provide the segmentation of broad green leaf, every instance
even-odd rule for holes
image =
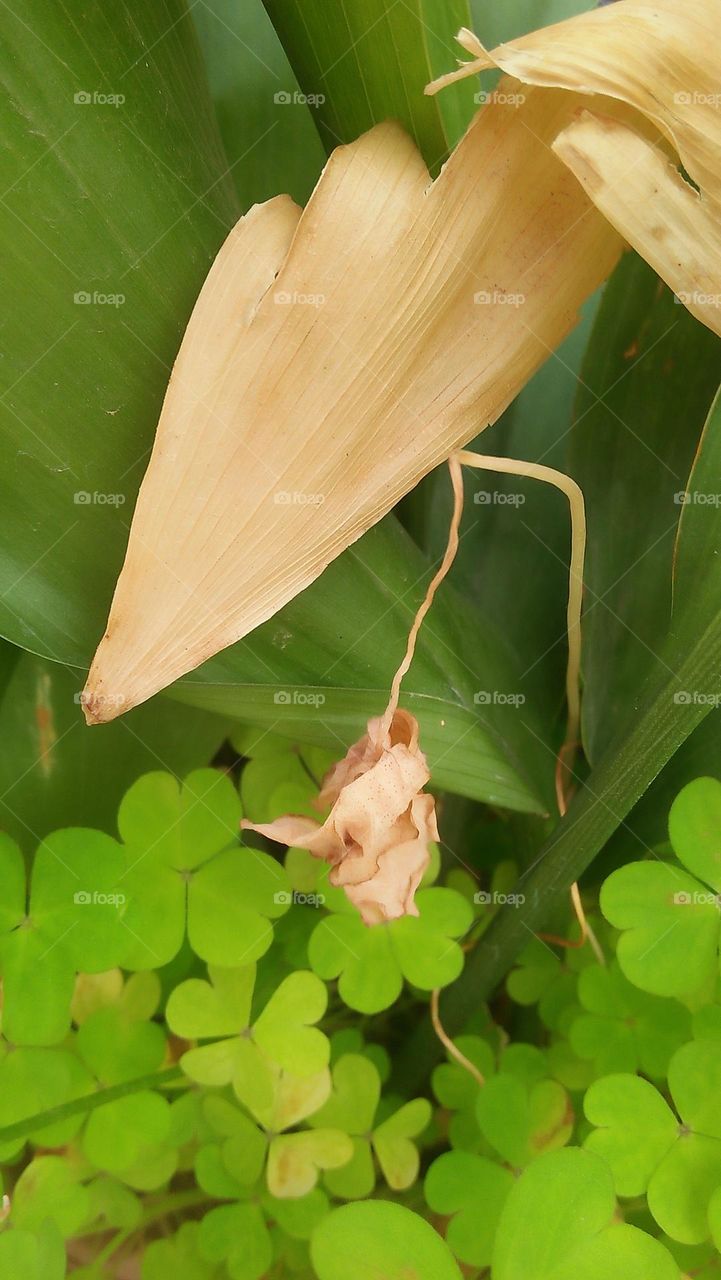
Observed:
[[[316,1188],[307,1195],[294,1200],[280,1201],[270,1197],[264,1199],[266,1211],[292,1239],[309,1240],[317,1226],[329,1211],[328,1198],[321,1189]]]
[[[547,1154],[530,1166],[511,1190],[501,1215],[493,1257],[492,1280],[603,1280],[611,1275],[617,1280],[678,1280],[678,1268],[660,1243],[634,1227],[613,1222],[616,1207],[610,1170],[598,1156],[574,1148]]]
[[[412,1185],[418,1174],[420,1160],[419,1151],[411,1139],[418,1137],[429,1124],[432,1114],[431,1104],[427,1099],[417,1098],[407,1103],[376,1128],[372,1136],[372,1144],[384,1177],[392,1190],[403,1190]]]
[[[305,102],[261,0],[247,0],[241,7],[230,0],[208,0],[191,8],[200,39],[216,113],[231,172],[243,209],[286,191],[299,203],[306,204],[326,157],[315,124],[313,108]]]
[[[584,626],[584,740],[594,762],[638,710],[640,689],[655,662],[662,663],[661,646],[670,622],[674,542],[696,447],[721,374],[720,340],[691,316],[640,258],[628,254],[607,285],[581,371],[571,456],[572,473],[585,491],[589,530]]]
[[[378,1200],[339,1207],[324,1219],[314,1234],[311,1245],[312,1262],[319,1280],[376,1280],[379,1275],[385,1280],[405,1280],[412,1275],[414,1280],[460,1280],[461,1274],[448,1247],[427,1221],[401,1205]]]
[[[171,993],[166,1010],[168,1025],[175,1034],[190,1040],[237,1035],[245,1031],[250,1024],[250,1013],[255,977],[255,965],[250,965],[244,968],[230,969],[211,967],[209,971],[211,983],[198,979],[190,979],[182,983]]]
[[[66,1255],[62,1237],[55,1223],[46,1220],[34,1233],[21,1228],[6,1230],[0,1236],[0,1273],[9,1277],[20,1277],[24,1280],[62,1280],[66,1273]]]
[[[150,1241],[143,1250],[141,1280],[167,1280],[168,1275],[177,1280],[214,1280],[217,1270],[216,1265],[204,1259],[199,1252],[198,1238],[201,1224],[194,1222],[184,1222],[174,1235],[166,1238]]]
[[[26,648],[82,667],[100,635],[113,578],[123,557],[127,523],[157,419],[165,383],[190,311],[213,257],[239,212],[209,99],[196,37],[179,0],[154,8],[135,0],[120,0],[111,23],[103,6],[93,2],[84,13],[82,38],[58,9],[30,0],[21,17],[9,13],[6,31],[3,204],[7,328],[4,333],[2,467],[3,540],[0,567],[3,599],[0,630]]]
[[[64,1048],[21,1047],[5,1055],[0,1062],[0,1128],[31,1117],[92,1092],[94,1085],[92,1078],[78,1057]],[[66,1119],[41,1126],[30,1135],[31,1141],[45,1148],[59,1148],[71,1141],[83,1123],[82,1113]],[[23,1148],[21,1140],[2,1148],[3,1158]]]
[[[173,700],[161,698],[94,732],[84,724],[79,701],[84,674],[25,652],[14,669],[0,707],[0,822],[28,850],[49,832],[65,826],[89,826],[115,835],[117,807],[125,791],[142,773],[161,766],[182,776],[192,767],[213,757],[226,733],[227,722],[218,716],[180,707]]]
[[[374,124],[390,118],[399,120],[414,137],[431,168],[435,171],[473,112],[474,85],[464,82],[436,98],[424,97],[424,88],[431,78],[453,66],[456,53],[453,37],[460,26],[469,24],[467,0],[417,0],[398,6],[387,0],[367,0],[363,7],[345,5],[328,8],[319,1],[263,0],[305,94],[314,95],[319,129],[327,150],[356,137]]]

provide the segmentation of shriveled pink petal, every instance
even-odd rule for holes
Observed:
[[[419,747],[419,724],[409,712],[396,709],[384,734],[382,717],[369,721],[368,731],[332,769],[324,780],[317,802],[333,806],[322,825],[306,817],[284,816],[269,824],[254,824],[244,819],[242,826],[279,842],[306,849],[331,864],[330,882],[343,888],[368,925],[418,912],[412,899],[429,861],[428,842],[437,839],[434,799],[421,790],[430,777],[426,760]]]

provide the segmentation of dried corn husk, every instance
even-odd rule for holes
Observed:
[[[496,66],[524,84],[588,94],[588,108],[554,141],[554,150],[580,179],[591,199],[702,322],[721,334],[721,0],[622,0],[532,33],[488,51],[472,33],[464,29],[458,38],[473,60],[428,87],[432,93],[456,79]],[[629,110],[622,124],[607,117],[611,100],[625,104]],[[678,159],[698,187],[698,191],[679,173]],[[678,160],[672,165],[667,160],[669,150]]]
[[[606,277],[620,253],[621,241],[550,146],[585,98],[534,88],[483,108],[436,181],[432,183],[417,149],[396,125],[382,125],[334,152],[302,217],[287,200],[253,209],[232,232],[214,264],[191,319],[172,375],[109,618],[83,694],[88,722],[106,721],[141,702],[260,624],[316,578],[327,564],[380,518],[425,474],[496,418],[575,323],[580,302]]]

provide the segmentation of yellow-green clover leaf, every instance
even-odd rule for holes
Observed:
[[[598,1128],[586,1139],[585,1146],[608,1161],[619,1196],[647,1195],[649,1209],[663,1231],[678,1242],[691,1245],[705,1241],[709,1235],[708,1210],[712,1195],[721,1182],[721,1043],[711,1040],[689,1042],[676,1052],[669,1067],[668,1086],[677,1115],[650,1082],[633,1075],[610,1075],[595,1082],[587,1092],[584,1105],[587,1119]]]
[[[123,960],[124,967],[139,969],[158,967],[170,961],[180,949],[186,929],[192,950],[210,964],[232,966],[252,962],[268,951],[273,935],[272,921],[289,909],[288,882],[283,868],[267,854],[239,845],[240,801],[231,780],[218,770],[200,769],[189,775],[181,786],[169,773],[144,774],[125,794],[118,813],[118,827],[125,846],[126,868],[122,882],[129,899],[124,920],[128,932]]]
[[[446,1232],[446,1239],[458,1259],[469,1266],[484,1268],[490,1265],[496,1231],[502,1208],[514,1182],[511,1171],[482,1156],[467,1151],[451,1151],[444,1153],[433,1162],[426,1176],[424,1187],[426,1201],[433,1212],[451,1217]]]
[[[315,927],[309,945],[308,954],[311,967],[324,979],[339,978],[339,994],[350,1008],[369,1014],[388,1008],[399,996],[405,980],[424,991],[445,986],[456,979],[463,968],[463,953],[456,939],[462,937],[473,922],[473,910],[468,901],[450,888],[421,889],[416,895],[419,917],[407,916],[370,927],[365,926],[351,904],[340,905]]]
[[[626,864],[613,872],[603,885],[600,899],[602,911],[611,924],[624,931],[618,942],[617,955],[622,971],[632,983],[651,994],[682,997],[711,989],[719,971],[719,934],[721,923],[718,894],[721,887],[721,783],[714,778],[699,778],[685,786],[672,805],[669,817],[669,840],[680,863],[653,861]]]

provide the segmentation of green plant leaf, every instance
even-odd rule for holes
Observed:
[[[452,66],[456,53],[453,37],[460,26],[470,23],[466,0],[416,0],[398,7],[387,0],[369,0],[362,9],[345,6],[330,10],[317,0],[310,3],[263,0],[305,93],[315,95],[319,130],[328,150],[359,135],[373,125],[389,118],[399,120],[414,137],[432,170],[437,170],[451,142],[455,142],[473,113],[474,84],[463,82],[436,98],[425,98],[423,91],[430,79]]]
[[[303,101],[291,68],[260,0],[252,0],[240,7],[228,0],[209,0],[192,8],[192,16],[199,35],[218,123],[242,209],[286,191],[301,205],[308,200],[326,157],[317,132],[312,107]]]
[[[84,723],[79,704],[82,674],[24,652],[14,667],[0,710],[0,822],[25,849],[54,830],[67,826],[89,826],[115,835],[117,809],[125,790],[143,773],[160,765],[181,776],[200,761],[211,760],[227,733],[227,721],[206,712],[180,708],[175,701],[162,697],[93,733]]]
[[[591,965],[581,972],[578,983],[578,998],[584,1012],[574,1019],[569,1026],[569,1043],[578,1057],[593,1060],[598,1075],[624,1071],[641,1071],[652,1079],[664,1081],[672,1054],[691,1037],[691,1021],[689,1012],[677,1001],[660,999],[640,991],[628,982],[615,963],[609,966]]]
[[[586,1114],[592,1123],[602,1126],[587,1138],[586,1145],[607,1160],[620,1195],[647,1194],[649,1210],[662,1229],[672,1238],[689,1245],[702,1243],[709,1235],[708,1205],[721,1177],[721,1107],[718,1100],[721,1087],[721,1045],[716,1040],[690,1041],[676,1052],[668,1069],[669,1090],[681,1124],[668,1105],[649,1083],[633,1076],[611,1076],[594,1083],[586,1096]]]
[[[686,488],[698,441],[718,384],[721,362],[720,340],[692,316],[659,281],[655,273],[636,255],[628,254],[606,287],[581,371],[570,461],[572,473],[585,491],[589,530],[584,627],[584,740],[590,760],[596,761],[637,709],[639,690],[659,656],[659,646],[670,624],[674,542],[683,507],[679,497]]]
[[[495,1245],[492,1270],[493,1280],[602,1280],[612,1274],[618,1280],[678,1280],[678,1268],[660,1243],[634,1227],[613,1222],[616,1205],[610,1171],[601,1159],[590,1152],[568,1149],[547,1154],[528,1167],[511,1191],[501,1215]]]
[[[364,1013],[376,1013],[392,1004],[402,989],[403,978],[424,990],[446,985],[455,979],[463,966],[463,953],[455,940],[463,935],[472,924],[473,914],[470,904],[452,889],[420,890],[416,896],[419,917],[408,916],[371,928],[366,927],[349,904],[342,911],[323,920],[316,926],[309,945],[309,960],[314,970],[324,979],[339,977],[339,992],[347,1005]]]
[[[401,1205],[382,1201],[367,1201],[335,1209],[321,1223],[314,1234],[311,1244],[312,1261],[319,1280],[374,1280],[381,1274],[385,1280],[403,1280],[411,1274],[415,1280],[460,1280],[460,1272],[447,1245],[426,1221]]]
[[[433,1212],[452,1217],[445,1235],[458,1260],[470,1266],[484,1268],[490,1265],[496,1231],[502,1208],[514,1182],[512,1173],[487,1158],[463,1151],[450,1151],[439,1156],[431,1165],[424,1182],[424,1192],[427,1203]]]
[[[674,801],[669,819],[671,842],[684,868],[708,879],[705,883],[675,864],[660,862],[630,863],[614,872],[604,884],[601,894],[601,908],[611,923],[624,930],[618,944],[618,960],[627,978],[644,990],[660,995],[686,996],[713,985],[718,972],[719,920],[717,892],[721,885],[721,867],[714,834],[715,813],[721,808],[721,783],[711,777],[690,782]]]
[[[522,1167],[545,1152],[553,1150],[567,1143],[572,1133],[574,1118],[568,1095],[557,1081],[543,1080],[529,1086],[516,1076],[504,1072],[491,1077],[479,1091],[476,1100],[476,1115],[481,1132],[494,1149],[514,1168]]]

